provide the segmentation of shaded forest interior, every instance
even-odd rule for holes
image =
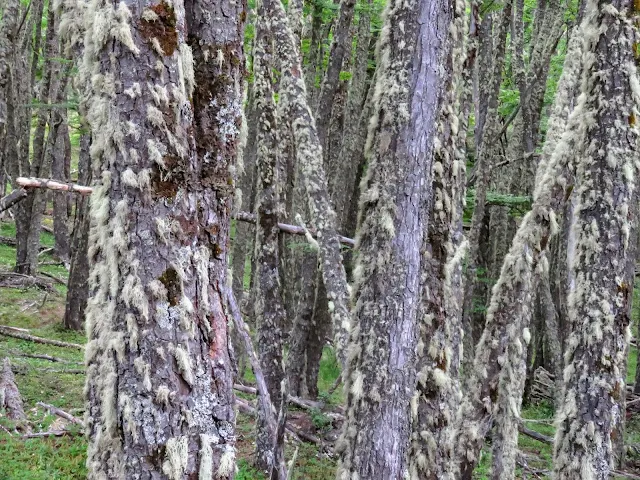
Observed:
[[[0,479],[243,479],[304,480],[640,479],[640,288],[637,278],[640,211],[640,5],[628,0],[161,0],[0,0]]]

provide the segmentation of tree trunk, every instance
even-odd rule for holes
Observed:
[[[327,179],[323,166],[322,148],[318,140],[314,121],[310,110],[299,58],[294,38],[289,27],[287,18],[281,4],[274,0],[267,0],[268,4],[265,8],[269,13],[273,31],[276,48],[280,55],[281,69],[280,99],[283,104],[283,111],[291,121],[296,145],[296,161],[302,168],[302,178],[305,186],[311,225],[317,233],[317,245],[321,261],[322,273],[333,321],[336,352],[341,364],[345,365],[347,333],[350,327],[348,288],[336,228],[336,218],[330,202],[327,186]]]
[[[464,142],[466,138],[466,128],[463,134],[457,129],[468,124],[459,118],[468,114],[467,95],[472,87],[470,75],[464,75],[462,70],[466,55],[464,36],[468,34],[467,14],[461,3],[455,3],[450,31],[452,48],[444,63],[447,80],[438,121],[438,141],[434,153],[433,178],[433,196],[428,234],[424,241],[421,272],[421,286],[422,298],[420,303],[418,340],[416,361],[417,379],[416,391],[412,403],[412,429],[410,457],[410,478],[455,480],[454,450],[455,444],[455,416],[461,397],[459,378],[462,347],[462,317],[461,272],[465,246],[462,233],[463,205],[465,190]]]
[[[409,465],[409,442],[411,431],[410,403],[414,393],[416,377],[415,354],[418,338],[421,261],[424,233],[428,223],[436,126],[445,79],[444,67],[450,47],[449,32],[453,8],[452,3],[419,1],[402,2],[390,1],[387,6],[385,21],[378,46],[378,68],[374,101],[374,117],[371,121],[367,143],[368,169],[362,184],[354,288],[354,327],[351,332],[348,370],[344,376],[347,399],[347,412],[342,435],[337,449],[339,454],[338,478],[404,478]],[[404,24],[404,34],[401,39],[392,33],[398,23]]]
[[[88,281],[89,275],[88,242],[90,223],[89,208],[90,198],[80,195],[76,203],[76,211],[75,222],[71,244],[71,259],[63,325],[67,328],[80,331],[83,327],[89,290]],[[89,151],[91,140],[90,134],[84,134],[80,141],[80,153],[78,165],[78,182],[84,185],[91,185],[93,178]]]
[[[341,0],[338,20],[333,32],[333,38],[329,54],[329,62],[322,82],[318,100],[318,108],[316,116],[316,124],[319,142],[323,147],[328,133],[330,120],[332,115],[332,107],[334,103],[334,98],[338,89],[340,73],[346,56],[351,53],[352,37],[349,33],[351,24],[355,10],[356,0]]]
[[[582,70],[582,94],[577,108],[583,120],[583,137],[575,154],[578,164],[576,179],[576,206],[572,228],[576,233],[575,258],[571,265],[576,281],[569,297],[568,310],[573,327],[565,354],[563,407],[557,415],[557,428],[554,450],[554,469],[557,480],[581,478],[604,480],[609,478],[614,464],[614,443],[623,412],[626,387],[624,375],[625,357],[630,336],[629,305],[633,294],[626,273],[629,257],[635,249],[630,223],[637,219],[636,179],[638,175],[638,133],[634,111],[638,109],[640,97],[633,45],[638,33],[635,25],[619,14],[635,7],[627,0],[602,1],[588,0],[582,29],[586,60]]]
[[[57,257],[64,262],[68,263],[70,259],[69,219],[67,210],[69,197],[72,193],[53,193],[53,210],[54,232],[55,245],[54,252]],[[71,152],[69,136],[69,128],[65,118],[63,120],[58,131],[53,153],[52,172],[52,177],[65,183],[70,181],[69,174],[69,168],[71,157]]]
[[[285,318],[279,272],[279,234],[278,221],[283,212],[280,200],[280,184],[276,108],[273,98],[273,81],[271,76],[274,60],[270,39],[272,35],[262,4],[258,10],[259,19],[257,24],[254,51],[254,95],[257,120],[257,152],[256,221],[255,256],[256,268],[253,287],[254,313],[257,329],[258,354],[272,403],[276,411],[280,411],[284,376],[283,363],[283,326]],[[256,440],[256,464],[260,469],[270,471],[275,467],[275,445],[270,428],[263,412],[259,411]]]
[[[518,342],[521,346],[531,334],[527,331],[529,315],[526,299],[531,295],[535,268],[546,248],[550,238],[557,228],[556,215],[571,189],[570,180],[573,176],[572,153],[581,140],[579,135],[582,118],[576,114],[570,115],[577,72],[581,66],[580,41],[575,41],[575,55],[567,55],[563,74],[559,82],[553,109],[549,124],[554,126],[547,137],[538,169],[532,210],[523,218],[502,267],[500,277],[494,287],[487,315],[486,326],[475,351],[475,360],[469,373],[467,393],[460,407],[457,418],[458,430],[457,442],[455,451],[461,479],[471,479],[493,416],[496,412],[499,393],[510,396],[518,392],[518,387],[504,381],[510,379],[500,374],[506,363],[512,373],[518,370]],[[504,431],[503,436],[510,446],[514,445],[512,437],[518,433],[511,428]],[[508,446],[509,464],[513,464],[515,453]],[[519,401],[516,394],[514,401]]]
[[[231,364],[228,351],[227,318],[224,308],[231,205],[233,190],[232,168],[236,158],[241,116],[241,79],[243,64],[243,5],[226,1],[215,4],[198,0],[161,3],[143,9],[137,2],[99,2],[87,16],[84,61],[91,85],[87,116],[92,130],[91,161],[101,170],[100,181],[92,194],[89,257],[92,263],[89,285],[91,292],[87,308],[87,396],[86,428],[88,438],[87,465],[89,478],[138,478],[142,479],[233,478],[235,473],[235,422]]]

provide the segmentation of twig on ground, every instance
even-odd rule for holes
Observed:
[[[67,286],[67,283],[63,280],[56,276],[43,271],[40,271],[39,274],[52,279],[57,283],[64,286]]]
[[[74,416],[67,412],[52,405],[41,402],[37,402],[36,405],[40,406],[46,409],[53,414],[68,421],[81,426],[84,428],[84,424],[83,421]]]
[[[14,331],[11,327],[7,328],[8,327],[0,324],[0,334],[6,336],[20,339],[42,344],[46,344],[60,347],[71,348],[79,350],[83,350],[84,346],[83,345],[44,338],[35,336],[28,334]]]
[[[48,355],[40,354],[33,354],[11,351],[11,355],[18,357],[22,357],[38,359],[45,360],[52,362],[56,362],[66,364],[73,364],[78,365],[82,363],[78,362],[75,362],[67,360],[61,358]]]
[[[519,426],[519,432],[531,438],[544,443],[551,445],[553,444],[553,439],[528,428],[521,423]]]

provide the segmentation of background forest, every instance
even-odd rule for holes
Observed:
[[[634,285],[637,265],[640,150],[639,5],[628,0],[293,0],[236,0],[0,0],[0,360],[0,479],[134,478],[139,479],[576,479],[640,478],[640,370],[637,366],[640,285]]]

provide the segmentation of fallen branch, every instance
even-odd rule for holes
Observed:
[[[74,362],[57,357],[41,354],[33,354],[17,352],[11,352],[12,355],[18,357],[22,357],[38,359],[45,360],[52,362],[67,364],[72,364],[77,365],[81,363],[77,362]]]
[[[299,440],[301,438],[305,440],[309,443],[320,445],[325,443],[322,439],[312,434],[294,428],[287,421],[286,426],[286,432],[290,434],[295,438]],[[255,407],[250,404],[246,401],[237,397],[236,398],[236,404],[239,408],[243,412],[253,416],[257,415],[257,411]]]
[[[47,277],[52,279],[57,283],[64,286],[67,286],[67,283],[63,280],[56,276],[43,271],[39,271],[40,275]]]
[[[25,188],[44,188],[53,190],[73,192],[85,195],[91,194],[93,190],[92,187],[78,185],[73,183],[64,183],[51,179],[18,177],[16,180],[17,184]]]
[[[25,333],[19,332],[14,331],[11,327],[7,328],[5,325],[0,325],[0,334],[6,336],[20,339],[30,341],[37,343],[51,345],[60,347],[71,348],[81,350],[85,349],[83,345],[44,338],[31,335]]]
[[[306,232],[304,227],[282,223],[278,223],[278,227],[281,231],[292,234],[305,236]],[[236,220],[255,224],[256,220],[256,215],[248,212],[238,212],[232,217]],[[339,242],[353,247],[355,246],[355,240],[350,238],[338,235]],[[313,230],[309,229],[309,232],[315,239],[316,235]]]
[[[27,195],[27,191],[21,188],[12,191],[11,193],[0,199],[0,213],[10,208],[17,203],[24,199]]]
[[[273,451],[274,465],[271,467],[278,472],[281,478],[286,478],[286,464],[283,455],[280,454],[282,447],[279,443],[279,429],[280,425],[279,418],[275,418],[274,414],[275,410],[267,387],[265,378],[258,359],[252,344],[248,327],[242,318],[235,297],[231,288],[226,287],[226,292],[227,302],[229,309],[237,330],[243,340],[246,352],[252,367],[256,380],[257,389],[259,393],[258,398],[261,413],[264,417],[270,436],[273,440]],[[280,411],[283,421],[284,417]]]
[[[546,436],[528,428],[520,423],[519,428],[519,432],[526,436],[546,444],[553,445],[553,438]]]
[[[84,428],[84,422],[76,417],[67,412],[52,405],[41,402],[37,402],[36,406],[37,405],[42,407],[46,409],[53,414],[68,421],[81,426]]]
[[[58,437],[62,436],[71,435],[82,435],[82,432],[79,432],[67,430],[56,430],[52,431],[49,431],[33,433],[22,435],[22,438],[36,438],[54,436]]]
[[[323,402],[319,402],[290,395],[288,395],[287,398],[288,402],[293,404],[303,409],[308,410],[316,409],[321,410],[326,406]],[[255,387],[247,386],[240,384],[234,384],[233,388],[238,391],[249,394],[253,395],[257,395],[257,390]]]
[[[619,470],[615,470],[611,471],[610,476],[615,477],[613,476],[618,476],[635,480],[640,480],[640,476],[632,473],[630,472]]]
[[[11,288],[19,288],[36,287],[42,290],[54,293],[58,293],[49,282],[44,279],[33,276],[21,274],[13,272],[0,272],[0,287]]]

